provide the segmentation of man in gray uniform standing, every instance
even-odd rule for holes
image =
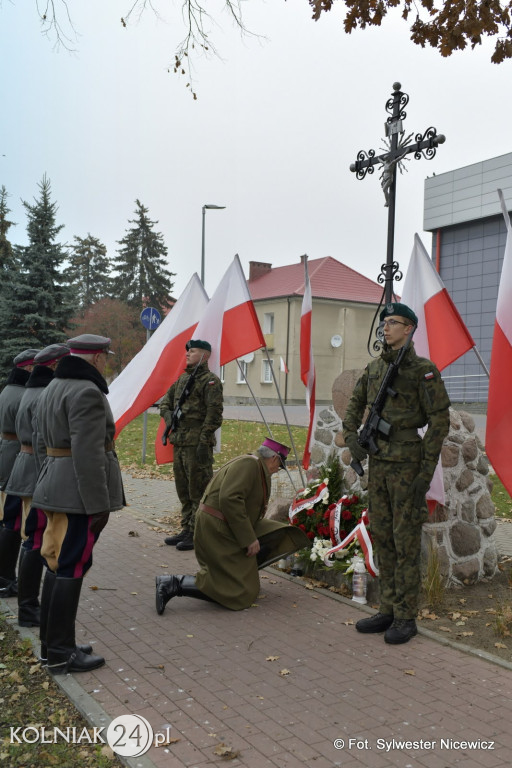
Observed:
[[[15,428],[16,415],[32,368],[37,349],[26,349],[15,357],[13,361],[14,366],[9,375],[4,389],[0,394],[0,486],[1,494],[0,517],[2,527],[0,529],[0,596],[9,597],[17,594],[16,567],[21,541],[22,501],[18,496],[8,495],[5,491],[16,457],[20,450],[20,445]]]
[[[38,447],[44,443],[46,456],[34,490],[33,505],[44,510],[48,519],[43,538],[41,553],[48,567],[41,597],[41,657],[47,656],[49,670],[55,674],[88,671],[104,665],[104,658],[85,652],[75,641],[75,623],[83,577],[92,565],[92,550],[112,511],[120,510],[125,503],[121,473],[113,443],[115,424],[107,398],[108,388],[104,376],[109,350],[110,339],[98,335],[84,334],[68,341],[70,355],[61,360],[50,383],[39,398],[37,410]]]

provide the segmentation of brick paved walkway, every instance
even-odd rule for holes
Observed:
[[[353,603],[322,591],[305,589],[301,582],[275,574],[271,569],[261,574],[262,591],[256,606],[241,612],[230,612],[213,604],[180,597],[171,601],[160,618],[154,608],[154,574],[195,572],[194,552],[180,553],[163,544],[163,536],[148,525],[174,504],[173,486],[166,481],[125,480],[130,507],[112,517],[95,550],[95,564],[85,580],[79,613],[78,641],[92,641],[95,651],[105,656],[108,664],[98,671],[62,679],[70,695],[95,726],[121,714],[135,713],[145,716],[156,732],[172,726],[171,736],[180,740],[168,747],[152,748],[144,758],[130,758],[130,767],[202,768],[227,762],[213,752],[221,741],[240,755],[226,764],[236,768],[298,768],[303,766],[357,768],[509,768],[512,743],[512,670],[439,643],[423,633],[403,647],[386,646],[381,636],[359,636],[352,625],[363,613]],[[462,747],[449,741],[480,741],[480,748]],[[399,748],[396,741],[423,742]],[[335,739],[345,740],[343,749],[334,748]],[[484,749],[484,743],[493,741],[494,749]],[[389,752],[384,743],[396,739]]]

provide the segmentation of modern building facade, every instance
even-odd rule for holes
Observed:
[[[287,404],[301,404],[305,402],[305,388],[300,377],[300,325],[304,286],[304,267],[303,258],[295,264],[274,268],[268,262],[251,262],[248,285],[267,345],[267,351],[259,350],[225,366],[222,372],[225,401],[229,403],[245,403],[252,400],[251,389],[258,401],[264,404],[279,404],[279,398],[272,376],[274,372],[283,402]],[[318,404],[331,404],[333,381],[343,370],[362,369],[368,361],[367,343],[373,319],[383,291],[381,286],[331,257],[307,261],[312,291],[312,326],[313,348],[317,378],[316,399]]]
[[[508,209],[512,211],[512,152],[504,155],[425,179],[424,216],[424,230],[432,232],[432,257],[440,276],[465,322],[486,365],[489,369],[496,310],[497,298],[506,239],[506,228],[497,191],[502,188]],[[486,401],[488,379],[474,352],[469,351],[442,372],[451,400],[458,402]]]

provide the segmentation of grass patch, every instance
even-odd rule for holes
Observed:
[[[116,441],[116,449],[122,469],[137,476],[151,477],[165,479],[173,478],[172,464],[157,466],[154,455],[154,444],[161,416],[154,414],[148,414],[146,454],[146,463],[142,464],[143,418],[142,414],[125,427]],[[254,452],[268,435],[265,425],[261,423],[232,420],[224,420],[221,432],[221,452],[214,455],[214,469],[241,454]],[[307,432],[307,428],[294,426],[290,428],[300,460],[302,458]],[[286,425],[271,425],[274,439],[290,446],[290,439]]]
[[[46,727],[46,733],[53,733],[53,727],[63,729],[76,727],[76,734],[82,733],[84,728],[92,735],[94,730],[79,713],[47,672],[41,668],[28,640],[22,640],[12,626],[0,615],[0,706],[1,710],[0,749],[0,763],[9,768],[47,768],[52,765],[61,768],[122,768],[122,764],[107,745],[88,744],[84,737],[81,744],[69,744],[62,740],[52,743],[24,743],[21,734],[25,727]],[[11,743],[11,727],[22,729],[17,734],[23,743]],[[28,731],[28,739],[34,739],[34,731]]]
[[[491,494],[492,500],[496,508],[495,515],[497,518],[508,519],[512,519],[512,498],[505,488],[497,475],[492,475],[493,489]]]

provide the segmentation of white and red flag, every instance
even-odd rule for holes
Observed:
[[[179,299],[142,349],[129,363],[109,387],[108,400],[113,413],[116,426],[116,436],[130,422],[163,396],[172,383],[182,371],[185,365],[185,343],[190,339],[208,303],[208,297],[197,275],[194,274]]]
[[[209,364],[210,370],[219,375],[221,366],[248,353],[265,346],[265,342],[238,256],[237,254],[221,280],[194,331],[194,338],[208,341],[212,348]],[[157,464],[172,462],[172,445],[162,446],[161,439],[165,426],[162,419],[155,444]],[[167,389],[183,371],[185,360],[174,379],[168,381]]]
[[[432,360],[440,371],[459,357],[474,347],[474,342],[447,290],[419,237],[416,233],[414,245],[404,285],[401,301],[412,309],[418,317],[418,326],[414,336],[414,345],[418,355]],[[442,465],[438,462],[426,500],[444,505],[445,498]]]
[[[512,227],[502,191],[498,191],[507,229],[507,236],[498,294],[491,358],[485,445],[487,455],[493,468],[507,490],[512,496],[512,463],[510,459],[510,437],[512,433],[512,402],[510,390],[510,374],[512,370]]]
[[[301,379],[306,388],[306,404],[309,411],[309,424],[303,458],[303,468],[308,469],[310,462],[312,435],[315,410],[316,377],[312,344],[312,295],[307,262],[307,256],[304,256],[305,280],[301,316],[300,347]]]
[[[432,360],[440,371],[441,371],[476,345],[471,336],[425,248],[419,236],[415,234],[414,245],[404,285],[401,301],[413,309],[418,317],[418,327],[414,336],[414,345],[419,354]]]
[[[282,356],[280,358],[280,371],[286,374],[290,373],[289,372],[289,370]]]

